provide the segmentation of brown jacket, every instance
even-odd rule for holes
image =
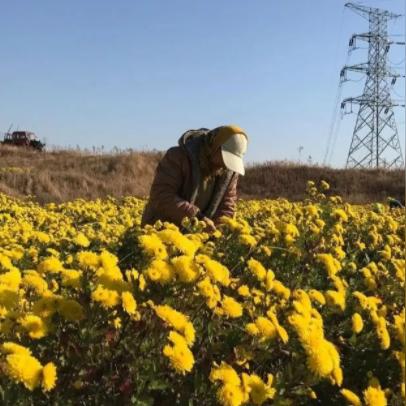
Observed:
[[[158,220],[171,222],[179,226],[184,217],[193,217],[198,213],[199,209],[194,203],[197,195],[200,176],[198,153],[202,140],[200,136],[196,136],[185,133],[179,141],[179,146],[173,147],[168,150],[158,165],[153,183],[151,187],[149,200],[145,207],[142,218],[142,225],[153,224]],[[212,197],[209,205],[203,214],[217,223],[221,216],[233,216],[236,207],[238,174],[227,170],[224,175],[217,177]]]

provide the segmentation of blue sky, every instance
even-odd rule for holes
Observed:
[[[16,0],[12,2],[2,1],[0,12],[0,52],[2,59],[0,66],[0,131],[6,131],[12,122],[16,128],[33,130],[50,145],[87,147],[96,146],[143,149],[165,149],[176,143],[179,136],[187,129],[234,123],[244,128],[251,137],[247,161],[299,160],[299,146],[303,146],[301,158],[304,162],[310,154],[314,162],[323,162],[337,90],[339,72],[346,59],[348,40],[352,33],[367,31],[367,22],[344,7],[342,0],[209,0],[201,1],[179,0]],[[344,165],[356,115],[347,115],[342,122],[330,164],[337,166]],[[367,4],[390,9],[403,14],[406,6],[404,0],[369,0]],[[362,81],[345,83],[343,96],[358,95],[362,91]],[[397,114],[402,147],[405,143],[404,110],[398,109]],[[404,34],[404,17],[390,25],[389,33]],[[401,62],[405,57],[404,49],[399,47],[390,52],[392,62]],[[366,58],[366,50],[358,50],[348,62],[353,63]],[[402,79],[394,89],[403,96],[405,87]]]

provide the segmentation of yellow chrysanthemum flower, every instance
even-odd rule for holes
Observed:
[[[221,308],[225,315],[232,318],[237,318],[241,317],[243,313],[243,309],[240,303],[236,301],[236,300],[229,296],[224,295],[222,300],[221,303]]]
[[[249,375],[244,373],[243,372],[242,377],[243,386],[245,390],[249,395],[250,398],[255,405],[261,405],[265,402],[274,398],[277,389],[271,387],[272,379],[273,379],[272,375],[268,376],[269,380],[266,384],[258,375],[254,374]]]
[[[30,349],[27,348],[18,344],[11,342],[4,342],[1,346],[1,351],[6,354],[17,354],[28,355],[32,355]]]
[[[199,274],[199,269],[196,264],[193,257],[184,255],[170,259],[172,264],[173,264],[176,274],[180,281],[187,283],[192,282],[196,280]]]
[[[74,237],[73,242],[77,245],[86,248],[90,245],[90,242],[86,236],[82,233],[79,233]]]
[[[174,331],[171,331],[168,338],[174,345],[166,345],[163,350],[163,354],[169,359],[171,365],[175,370],[177,372],[184,375],[192,370],[194,363],[194,358],[192,353],[188,347],[185,339],[180,335]]]
[[[176,310],[167,305],[161,305],[157,306],[154,306],[155,314],[176,330],[184,335],[188,345],[193,345],[195,338],[195,331],[193,326],[188,317]]]
[[[102,285],[97,285],[96,289],[92,292],[92,300],[93,300],[100,303],[103,307],[107,308],[111,308],[117,306],[120,302],[120,296],[118,292],[117,291],[104,288]]]
[[[224,384],[218,389],[217,394],[217,398],[219,402],[223,406],[239,406],[245,403],[245,395],[241,387],[236,385],[228,384]]]
[[[58,258],[54,257],[49,257],[40,262],[40,263],[37,268],[40,273],[58,273],[63,270],[63,266],[61,262]]]
[[[247,285],[243,285],[239,287],[238,290],[237,289],[239,295],[243,297],[247,297],[250,296],[250,291],[248,286]]]
[[[264,281],[266,277],[267,272],[266,270],[260,262],[252,258],[250,259],[249,259],[247,263],[248,267],[251,272],[255,277],[257,279],[260,281]]]
[[[149,235],[143,235],[139,237],[139,241],[141,246],[145,251],[149,255],[154,258],[159,259],[166,259],[168,256],[168,254],[165,246],[159,237],[155,234],[151,234]]]
[[[353,392],[347,389],[341,389],[340,392],[349,404],[353,406],[362,406],[362,403],[359,397]]]
[[[216,381],[220,381],[224,384],[227,384],[235,386],[241,386],[241,380],[237,373],[230,365],[225,362],[221,362],[220,366],[216,365],[211,370],[209,378],[212,382]]]
[[[362,318],[359,313],[354,313],[352,317],[352,330],[355,334],[359,334],[362,330],[364,325],[363,326],[363,322]]]
[[[47,392],[55,388],[57,379],[57,373],[56,366],[51,362],[47,364],[43,367],[42,374],[42,386],[44,391]]]
[[[25,329],[30,337],[34,339],[39,339],[45,337],[48,333],[48,325],[43,319],[38,316],[30,314],[28,314],[18,320],[19,324]]]
[[[372,386],[370,386],[363,392],[364,396],[364,401],[366,405],[367,406],[385,406],[387,405],[387,401],[385,393],[378,385],[378,387]]]
[[[229,286],[230,282],[230,274],[228,269],[223,265],[219,262],[212,259],[205,255],[201,254],[196,257],[196,261],[204,266],[207,272],[207,274],[213,282],[217,282],[224,286]]]
[[[122,300],[122,304],[123,308],[127,313],[131,315],[135,313],[137,308],[137,304],[132,294],[131,293],[126,291],[127,292],[123,292],[121,296]]]
[[[30,355],[21,353],[15,353],[7,355],[6,360],[6,372],[11,378],[17,382],[23,383],[26,388],[32,391],[41,384],[42,370],[42,366],[38,360],[34,357]]]

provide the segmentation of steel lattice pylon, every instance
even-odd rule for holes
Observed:
[[[388,51],[392,44],[404,45],[404,42],[395,42],[390,40],[387,29],[388,25],[388,20],[400,17],[401,16],[385,10],[363,6],[353,3],[348,3],[344,5],[369,20],[369,33],[353,35],[350,41],[350,45],[354,50],[357,39],[368,42],[368,62],[344,67],[341,72],[341,79],[343,83],[346,79],[347,71],[366,73],[366,80],[362,96],[346,98],[341,102],[341,108],[345,109],[347,104],[351,104],[351,113],[353,104],[359,105],[358,114],[346,163],[346,167],[361,168],[378,168],[382,167],[391,168],[404,166],[404,162],[393,107],[405,105],[392,100],[390,86],[394,84],[397,78],[405,76],[393,72],[388,64]]]

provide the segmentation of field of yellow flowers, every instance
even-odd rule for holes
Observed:
[[[108,405],[117,404],[146,405],[347,405],[403,405],[405,393],[405,330],[404,290],[405,268],[405,212],[378,204],[355,206],[343,203],[339,196],[329,196],[329,184],[308,182],[308,196],[304,201],[293,203],[283,199],[239,202],[236,219],[225,218],[215,234],[206,234],[203,224],[194,219],[185,221],[181,230],[165,222],[141,229],[139,224],[144,201],[134,198],[77,201],[42,206],[30,201],[20,201],[0,194],[0,403],[6,405]]]

